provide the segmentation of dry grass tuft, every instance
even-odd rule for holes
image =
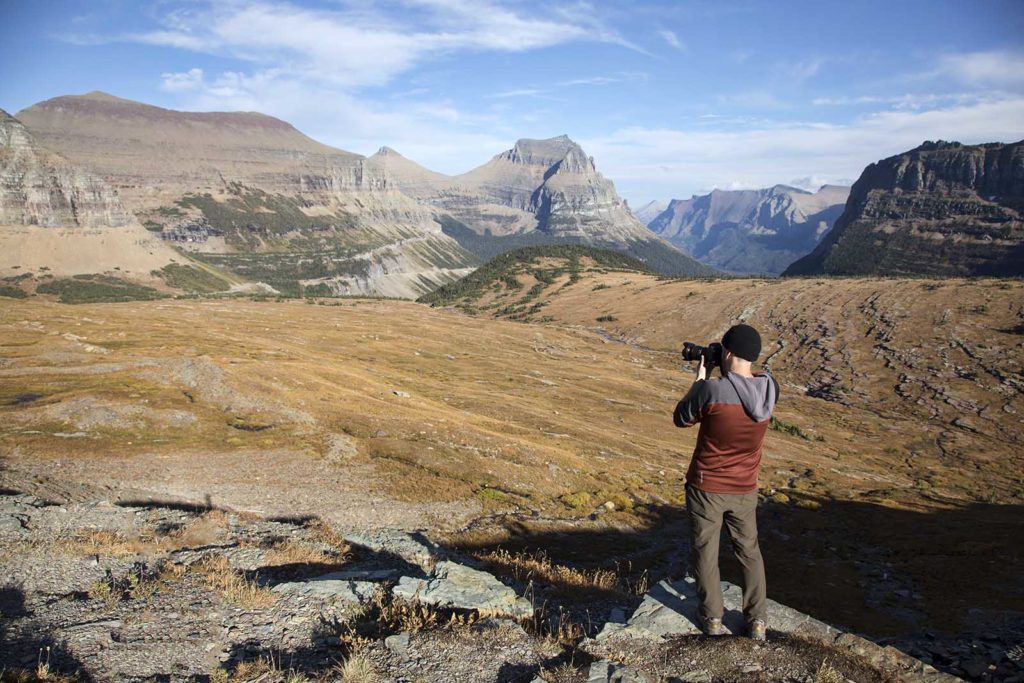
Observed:
[[[81,531],[69,538],[58,539],[57,545],[60,549],[69,554],[111,556],[121,557],[135,555],[140,552],[140,543],[108,530],[89,529]]]
[[[417,601],[408,601],[400,599],[390,599],[384,591],[378,590],[374,597],[373,602],[379,613],[379,620],[391,631],[401,631],[418,632],[436,627],[440,623],[441,617],[440,611],[434,607]]]
[[[339,533],[325,521],[318,519],[306,525],[311,539],[328,545],[341,555],[347,558],[352,554],[352,546],[345,540],[343,536]]]
[[[379,677],[374,666],[370,660],[364,656],[358,653],[353,653],[344,662],[337,667],[337,671],[341,676],[341,680],[346,683],[377,683]]]
[[[51,654],[50,647],[40,649],[37,663],[34,670],[14,669],[15,670],[0,669],[0,683],[74,683],[79,680],[77,674],[67,675],[51,670],[50,660]]]
[[[231,567],[227,558],[222,555],[218,555],[206,559],[197,565],[196,569],[204,575],[204,582],[207,587],[221,594],[228,603],[241,607],[254,609],[268,607],[275,603],[276,598],[272,592],[258,585],[256,581],[248,578]]]
[[[821,663],[815,673],[814,679],[815,683],[844,683],[845,677],[831,665],[828,659],[824,659]]]
[[[273,567],[294,564],[344,564],[345,560],[344,555],[336,555],[321,548],[312,546],[294,539],[288,539],[275,544],[269,551],[265,559],[266,565]]]
[[[570,595],[595,591],[625,593],[622,581],[617,572],[607,569],[584,570],[556,564],[542,551],[531,553],[511,553],[502,549],[485,553],[478,553],[476,557],[502,572],[512,576],[521,583],[542,582],[550,583],[559,592]]]
[[[580,679],[580,671],[568,663],[563,663],[553,669],[547,670],[542,670],[539,674],[539,678],[548,683],[574,683]]]

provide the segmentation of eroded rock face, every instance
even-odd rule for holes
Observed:
[[[731,191],[715,190],[709,194],[684,200],[673,200],[666,209],[648,223],[650,229],[701,261],[720,269],[737,274],[762,274],[777,275],[796,259],[810,252],[831,227],[842,212],[849,192],[849,187],[825,185],[814,193],[787,186],[778,185],[767,189]]]
[[[0,110],[0,225],[29,225],[59,228],[121,227],[130,224],[133,219],[124,208],[116,192],[96,175],[74,166],[61,157],[44,149],[19,120]]]
[[[373,294],[413,298],[467,273],[478,261],[439,229],[432,211],[392,188],[386,169],[358,155],[321,144],[279,119],[253,112],[188,112],[169,110],[96,92],[85,95],[52,98],[19,112],[19,117],[43,145],[92,170],[120,189],[126,205],[151,231],[189,251],[211,255],[215,265],[283,292],[326,294]],[[290,255],[281,253],[281,244],[288,244]]]
[[[1024,274],[1024,141],[1010,144],[994,143],[973,146],[941,142],[927,142],[915,149],[868,166],[853,187],[845,211],[827,237],[809,255],[792,264],[783,274],[981,276],[1014,276]]]
[[[617,193],[612,182],[598,172],[593,161],[576,142],[564,135],[544,140],[521,139],[509,150],[497,155],[483,165],[457,176],[444,176],[425,169],[386,147],[369,159],[386,169],[398,188],[458,222],[463,233],[453,229],[450,233],[468,249],[494,254],[506,249],[533,244],[568,241],[624,251],[645,261],[655,270],[680,274],[710,274],[711,270],[652,233],[632,214],[627,204]]]

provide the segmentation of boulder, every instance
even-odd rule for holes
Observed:
[[[660,640],[672,635],[689,635],[701,633],[696,585],[692,578],[674,582],[662,581],[646,594],[641,604],[625,624],[609,622],[596,638],[600,640],[617,633],[652,640]],[[773,601],[768,600],[768,629],[779,632],[797,634],[831,642],[839,635],[840,631],[807,615]],[[742,591],[740,587],[728,582],[722,582],[725,611],[723,618],[724,625],[730,634],[741,635],[745,633],[746,626],[742,611]]]
[[[491,574],[449,561],[439,562],[432,575],[425,579],[403,576],[393,590],[395,597],[443,607],[477,610],[486,614],[516,617],[525,617],[533,615],[533,608],[529,601],[520,597]]]

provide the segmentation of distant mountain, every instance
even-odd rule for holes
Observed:
[[[877,162],[867,167],[853,186],[846,208],[831,232],[811,253],[793,264],[783,274],[978,276],[1024,276],[1024,142],[972,145],[941,141],[927,142],[912,150]]]
[[[577,143],[565,135],[543,140],[521,139],[509,150],[497,155],[485,164],[459,176],[445,176],[429,171],[386,148],[371,157],[370,161],[386,169],[400,189],[442,213],[441,221],[446,232],[479,257],[486,258],[513,248],[538,244],[577,243],[618,250],[639,258],[659,272],[684,275],[706,275],[714,271],[649,232],[629,211],[626,203],[618,196],[612,183],[597,172],[593,161]]]
[[[651,230],[701,261],[721,270],[737,274],[779,274],[793,261],[810,252],[842,212],[849,191],[848,187],[825,185],[814,193],[782,185],[777,185],[768,189],[735,191],[715,190],[708,194],[684,200],[672,200],[666,210],[647,224]]]
[[[481,262],[441,231],[433,212],[392,188],[384,171],[364,157],[318,143],[279,119],[253,112],[209,113],[179,112],[122,99],[103,93],[53,98],[23,110],[18,115],[44,145],[93,170],[118,188],[126,205],[153,231],[197,259],[289,294],[379,294],[413,297],[459,277]]]
[[[117,267],[125,272],[148,273],[169,263],[176,253],[147,233],[123,205],[116,191],[100,178],[42,147],[19,120],[0,109],[0,271],[7,275],[31,273],[72,274],[100,273]]]
[[[667,209],[668,205],[664,202],[660,200],[652,200],[637,209],[632,209],[632,213],[639,221],[645,225],[649,225],[651,221]]]

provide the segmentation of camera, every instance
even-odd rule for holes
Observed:
[[[721,343],[716,342],[708,344],[706,347],[690,342],[685,342],[681,354],[685,361],[700,361],[703,355],[703,364],[709,371],[716,367],[721,365],[723,348]]]

